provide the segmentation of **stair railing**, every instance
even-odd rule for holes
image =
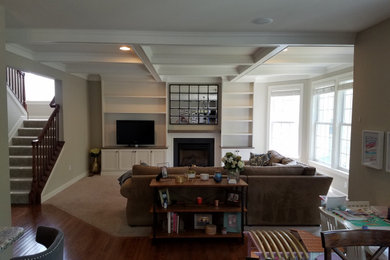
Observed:
[[[27,112],[26,96],[25,91],[25,79],[24,81],[25,73],[17,69],[9,67],[7,67],[6,70],[6,82],[8,86],[20,103],[24,108]]]
[[[54,98],[50,104],[51,107],[54,107],[54,110],[51,115],[41,133],[38,138],[32,141],[32,169],[33,175],[32,188],[30,194],[30,204],[40,204],[41,200],[41,194],[44,187],[49,176],[56,159],[58,155],[58,150],[60,143],[64,143],[59,141],[59,116],[60,106],[56,104]]]

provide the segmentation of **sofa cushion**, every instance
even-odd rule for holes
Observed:
[[[207,173],[211,175],[214,175],[215,172],[219,172],[223,173],[224,172],[224,168],[222,167],[206,167],[194,166],[189,168],[191,169],[189,170],[193,170],[198,174],[203,173]]]
[[[290,175],[288,176],[295,175],[303,175],[304,169],[304,167],[299,165],[295,165],[291,166],[266,166],[268,167],[260,166],[247,166],[242,173],[244,175],[250,176],[261,175]]]
[[[158,175],[161,171],[161,167],[151,166],[138,165],[134,165],[133,168],[133,176],[136,175]],[[170,174],[183,174],[189,170],[189,167],[167,167],[167,171],[169,177]]]
[[[281,163],[282,161],[285,157],[280,154],[277,152],[273,150],[269,150],[268,153],[268,154],[270,158],[270,164],[275,163]]]
[[[167,169],[168,177],[171,174],[178,175],[182,175],[186,173],[189,169],[188,165],[183,167],[168,167]]]
[[[133,176],[140,175],[157,175],[161,172],[161,168],[160,167],[152,166],[137,165],[133,165]]]
[[[250,165],[253,166],[266,166],[270,164],[270,158],[268,154],[269,153],[263,154],[258,154],[250,153]]]

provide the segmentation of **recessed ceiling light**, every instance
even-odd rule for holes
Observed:
[[[252,22],[255,24],[265,25],[266,24],[270,24],[274,21],[273,20],[272,18],[260,17],[255,19]]]
[[[129,51],[132,49],[128,46],[123,45],[123,47],[122,45],[119,49],[122,51]]]

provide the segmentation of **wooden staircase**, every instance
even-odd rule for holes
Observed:
[[[12,143],[9,147],[10,180],[11,198],[11,204],[29,204],[29,197],[33,177],[32,168],[32,140],[36,139],[39,136],[47,122],[47,120],[25,120],[22,127],[18,129],[18,135],[12,138]]]

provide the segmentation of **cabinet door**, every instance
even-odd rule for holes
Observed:
[[[119,168],[122,170],[127,170],[132,169],[133,165],[135,164],[136,152],[135,150],[123,150],[119,151]]]
[[[151,155],[151,164],[152,166],[156,166],[160,163],[164,163],[167,162],[166,155],[166,151],[164,150],[152,150]]]
[[[101,155],[102,171],[117,170],[119,169],[119,151],[117,150],[102,150]]]
[[[140,164],[141,162],[145,163],[149,165],[151,165],[151,150],[137,150],[135,154],[136,154],[135,159],[135,164]]]

